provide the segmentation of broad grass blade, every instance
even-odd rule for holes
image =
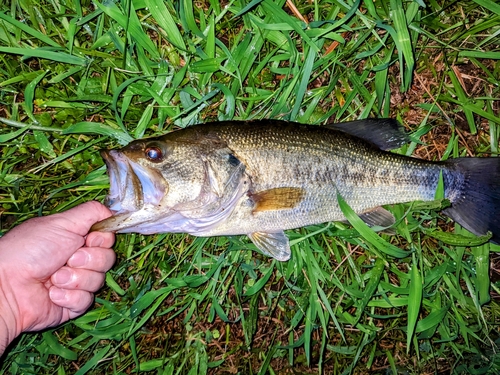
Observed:
[[[88,60],[76,56],[70,55],[64,52],[55,52],[52,50],[44,48],[34,48],[32,49],[28,48],[6,47],[0,47],[0,52],[9,54],[13,54],[22,55],[24,58],[35,57],[43,59],[55,61],[72,65],[86,65]]]
[[[183,38],[172,16],[162,0],[144,0],[146,5],[151,13],[153,17],[158,23],[160,27],[164,30],[170,42],[178,48],[182,49],[184,51],[186,50],[186,46]]]
[[[388,255],[398,258],[404,258],[410,255],[412,253],[400,249],[384,240],[379,236],[365,223],[364,223],[348,205],[344,200],[338,192],[337,195],[337,199],[340,207],[343,213],[347,219],[360,234],[377,249],[382,252]]]
[[[19,21],[7,15],[3,12],[0,12],[0,18],[26,33],[30,35],[44,43],[49,45],[53,47],[60,48],[60,45],[45,34],[31,27],[25,23]]]
[[[408,301],[408,308],[407,331],[407,353],[409,353],[411,347],[411,343],[413,339],[421,306],[423,293],[423,288],[422,277],[420,271],[417,266],[417,262],[414,256],[410,273],[410,285]]]
[[[91,359],[86,362],[84,366],[80,367],[78,371],[74,373],[76,374],[74,375],[84,375],[86,374],[98,365],[98,364],[106,355],[110,350],[111,348],[111,344],[108,344],[94,354],[94,355]]]
[[[26,112],[32,121],[36,123],[37,121],[34,116],[33,111],[34,107],[34,103],[35,91],[36,87],[45,76],[48,72],[49,71],[45,71],[39,75],[27,85],[25,91],[24,90],[25,108]]]
[[[377,258],[374,265],[370,271],[370,277],[368,282],[363,291],[363,296],[357,307],[354,323],[354,325],[358,323],[363,313],[365,308],[373,297],[377,289],[382,275],[385,267],[383,259]]]
[[[97,134],[101,135],[108,136],[117,140],[120,144],[125,145],[131,142],[133,139],[129,134],[119,129],[113,128],[107,125],[101,123],[93,122],[88,122],[84,121],[75,124],[63,130],[62,134]]]
[[[130,2],[131,11],[124,14],[123,12],[115,3],[111,2],[100,3],[95,0],[94,4],[126,30],[131,39],[135,41],[143,48],[149,52],[154,59],[159,59],[160,55],[158,50],[151,40],[151,39],[144,31],[138,18],[133,6],[133,2]]]
[[[447,305],[439,309],[433,311],[423,319],[419,320],[415,328],[415,333],[419,333],[424,332],[429,330],[433,330],[437,329],[438,325],[442,323],[444,318],[449,310],[451,306]]]
[[[475,269],[476,273],[475,278],[475,282],[478,295],[479,303],[481,306],[489,302],[491,298],[490,295],[490,248],[489,243],[481,246],[475,246],[471,249],[474,256],[475,261],[476,265]]]
[[[77,359],[77,353],[69,349],[61,344],[54,336],[51,331],[47,331],[42,334],[43,335],[44,343],[46,343],[54,354],[56,354],[68,360],[73,361]]]
[[[30,129],[30,125],[26,125],[26,126],[15,131],[5,134],[0,134],[0,143],[4,143],[16,138],[20,135],[24,133],[26,131]]]
[[[500,15],[500,5],[496,2],[489,0],[472,0],[476,3],[484,8],[492,11],[498,15]]]
[[[401,73],[402,82],[401,83],[401,90],[406,91],[409,89],[412,79],[415,62],[413,50],[413,46],[409,31],[406,17],[402,2],[395,0],[390,0],[391,13],[391,17],[394,23],[394,29],[388,27],[387,29],[392,36],[397,47],[398,51]]]

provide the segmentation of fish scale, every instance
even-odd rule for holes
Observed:
[[[246,234],[262,252],[279,260],[288,260],[291,254],[289,243],[284,230],[330,221],[346,220],[337,201],[338,193],[367,224],[385,227],[395,224],[393,215],[381,206],[418,200],[426,201],[433,200],[439,179],[443,177],[445,197],[452,203],[445,213],[475,234],[481,235],[492,231],[492,241],[500,239],[500,220],[497,214],[500,204],[500,158],[461,158],[444,162],[430,162],[385,151],[408,141],[408,136],[394,119],[367,119],[345,123],[314,126],[274,120],[246,121],[231,121],[193,126],[157,137],[134,141],[123,149],[103,152],[111,182],[109,200],[114,216],[94,225],[93,230],[145,233],[183,232],[198,236],[233,235]],[[137,186],[135,194],[130,190]]]
[[[425,162],[374,149],[372,146],[354,139],[347,134],[318,127],[311,132],[311,127],[299,126],[285,126],[278,132],[267,124],[259,127],[240,126],[230,131],[220,131],[219,135],[247,168],[248,174],[252,177],[253,189],[259,191],[280,187],[300,187],[306,190],[305,199],[292,209],[260,212],[249,215],[247,210],[236,208],[229,220],[211,231],[203,234],[209,236],[241,233],[242,221],[248,234],[264,229],[272,231],[295,228],[321,222],[329,221],[346,220],[336,200],[337,190],[356,213],[361,213],[378,206],[414,200],[432,200],[436,188],[440,171],[444,169],[443,165]],[[451,182],[451,172],[445,171],[446,174]],[[278,139],[276,132],[283,136]],[[216,131],[206,128],[207,132]]]

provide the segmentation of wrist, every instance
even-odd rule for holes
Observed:
[[[18,332],[17,327],[16,321],[12,312],[7,303],[3,297],[2,293],[0,293],[0,357],[7,347],[21,332]]]
[[[7,347],[13,339],[10,335],[9,329],[9,325],[4,319],[3,314],[1,314],[0,317],[0,356],[2,356],[5,351]]]
[[[0,356],[2,355],[6,348],[21,332],[19,325],[18,319],[15,318],[18,316],[18,310],[16,302],[10,286],[6,281],[7,278],[0,264]]]

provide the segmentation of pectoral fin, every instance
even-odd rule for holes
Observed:
[[[255,204],[254,212],[287,209],[291,209],[301,202],[305,194],[305,189],[293,187],[284,187],[280,188],[276,188],[254,193],[250,194]]]
[[[264,254],[268,256],[272,257],[280,261],[286,261],[290,259],[291,253],[290,246],[288,238],[283,231],[274,233],[258,232],[248,234],[248,236],[259,250]]]
[[[377,207],[365,213],[360,214],[359,216],[369,227],[377,226],[385,228],[383,231],[388,234],[395,234],[394,229],[388,227],[392,226],[395,222],[395,218],[392,213],[385,209],[381,207]]]

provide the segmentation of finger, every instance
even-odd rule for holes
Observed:
[[[66,229],[68,226],[68,220],[71,224],[71,229],[73,232],[83,236],[87,235],[90,228],[96,222],[106,219],[112,215],[111,211],[107,207],[96,201],[89,201],[64,212],[53,215],[52,216],[54,220],[61,220],[60,225]]]
[[[104,284],[105,274],[101,272],[83,269],[77,269],[69,267],[63,267],[53,274],[50,281],[56,286],[62,289],[79,290],[94,292],[101,288]]]
[[[78,268],[96,271],[99,272],[105,272],[109,270],[113,265],[116,259],[116,255],[114,251],[106,248],[101,248],[85,247],[80,249],[71,256],[67,262],[67,266],[74,268]]]
[[[52,302],[57,305],[61,307],[69,310],[69,318],[71,319],[76,317],[82,314],[92,305],[94,298],[93,294],[89,292],[81,290],[70,290],[59,288],[55,286],[52,286],[49,291],[49,296]]]
[[[115,239],[115,237],[114,233],[110,232],[92,232],[88,234],[86,238],[86,242],[85,242],[87,247],[96,247],[109,248],[113,246]]]

